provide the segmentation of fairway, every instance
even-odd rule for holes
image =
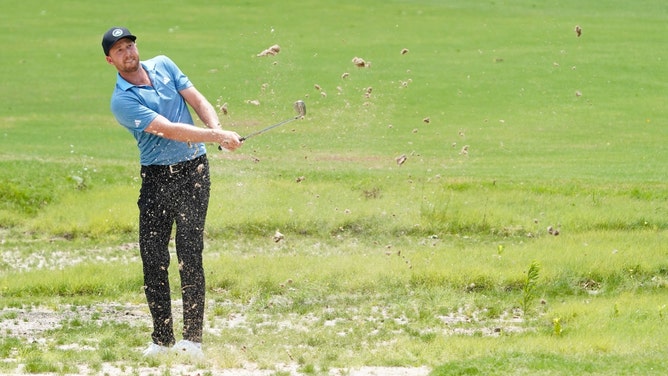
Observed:
[[[212,1],[118,2],[7,0],[0,17],[0,203],[0,331],[0,374],[189,374],[271,376],[300,375],[662,375],[668,373],[668,151],[667,74],[668,52],[661,44],[668,33],[668,6],[660,1],[429,1]],[[225,153],[209,143],[212,187],[205,237],[207,292],[204,345],[207,361],[185,364],[177,359],[143,360],[141,350],[150,340],[150,317],[142,289],[142,272],[137,241],[139,177],[138,151],[133,137],[113,119],[109,105],[117,71],[105,61],[100,43],[103,32],[115,25],[127,26],[135,35],[142,59],[167,54],[219,111],[222,127],[246,136],[288,119],[286,123],[249,138],[239,150]],[[173,286],[179,285],[175,254],[170,269]],[[302,100],[308,110],[295,116],[294,102]],[[178,308],[182,296],[174,292],[172,300]]]

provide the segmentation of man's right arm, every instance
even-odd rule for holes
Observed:
[[[191,143],[206,142],[217,143],[226,149],[232,151],[241,146],[241,142],[239,140],[240,136],[235,132],[218,129],[203,128],[183,123],[174,123],[159,114],[148,126],[144,131],[152,134],[169,139],[182,142],[193,142]]]

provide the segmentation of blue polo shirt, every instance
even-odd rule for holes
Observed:
[[[207,152],[203,143],[186,143],[172,140],[144,131],[148,126],[159,114],[173,122],[191,124],[195,126],[187,104],[179,92],[192,86],[190,80],[176,65],[172,60],[165,56],[158,56],[140,63],[148,73],[152,86],[137,86],[128,82],[118,74],[115,88],[111,100],[111,110],[118,122],[134,135],[140,152],[140,165],[169,165],[193,159]]]

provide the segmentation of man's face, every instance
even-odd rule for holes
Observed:
[[[139,54],[135,42],[128,38],[123,38],[116,42],[109,51],[109,55],[106,58],[107,62],[115,66],[120,73],[132,73],[137,71],[140,66]]]

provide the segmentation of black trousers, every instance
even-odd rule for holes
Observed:
[[[139,237],[140,251],[143,267],[145,293],[153,321],[153,329],[152,338],[154,343],[165,346],[172,346],[175,342],[171,304],[171,293],[168,275],[168,269],[170,262],[169,243],[174,225],[176,225],[175,241],[183,304],[183,339],[201,343],[205,300],[205,277],[202,263],[203,241],[203,234],[210,194],[210,178],[208,161],[205,155],[192,160],[170,166],[141,166],[142,184],[138,201],[139,213]]]

